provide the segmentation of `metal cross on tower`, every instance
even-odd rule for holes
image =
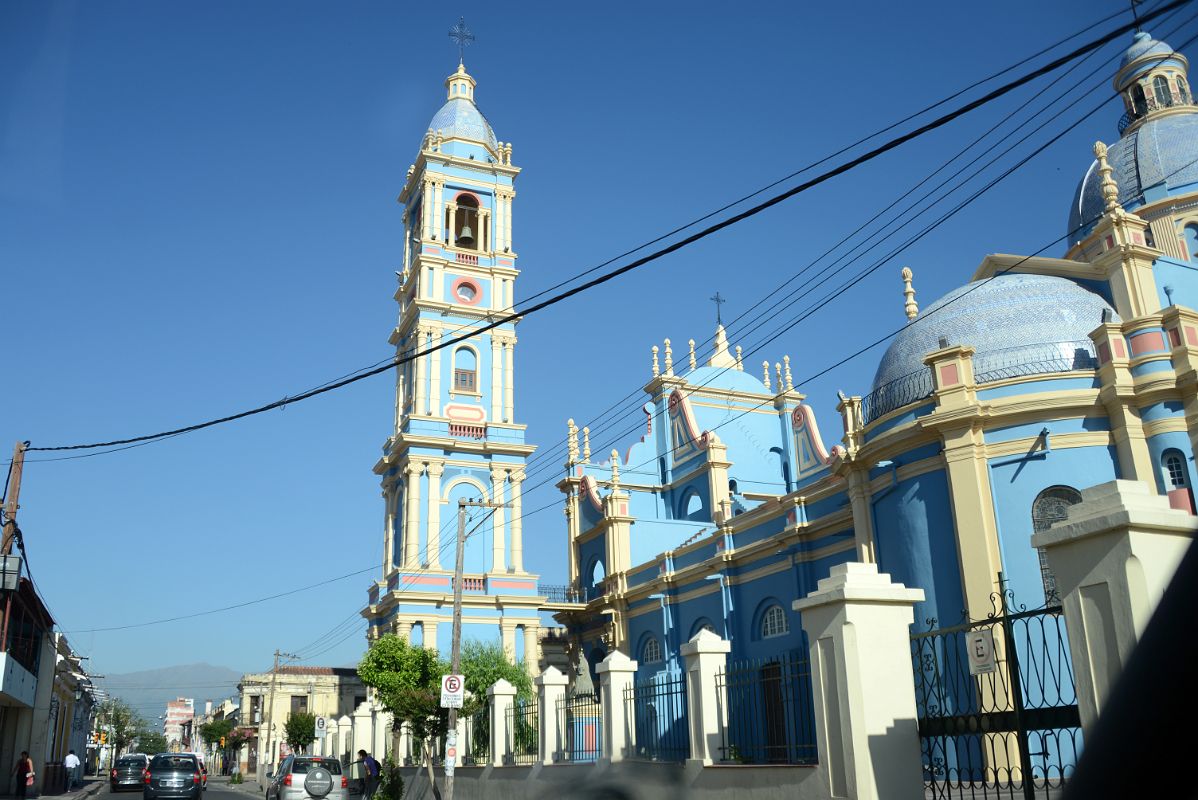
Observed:
[[[715,295],[709,298],[712,302],[716,304],[717,316],[717,326],[722,325],[721,312],[721,305],[728,301],[723,298],[717,290]]]
[[[458,23],[449,30],[449,37],[456,43],[459,48],[460,63],[464,63],[464,49],[473,42],[475,41],[475,37],[466,25],[463,17],[459,18]]]

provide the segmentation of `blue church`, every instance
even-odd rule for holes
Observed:
[[[643,437],[603,460],[591,460],[589,442],[572,443],[563,481],[571,585],[583,601],[579,609],[559,613],[591,667],[616,648],[636,660],[643,680],[680,669],[679,646],[706,627],[732,643],[731,660],[770,658],[804,648],[802,627],[791,602],[810,593],[835,564],[860,560],[925,593],[915,619],[978,620],[993,612],[1001,572],[1014,595],[1030,606],[1054,598],[1054,577],[1029,539],[1064,516],[1083,488],[1120,478],[1148,482],[1173,505],[1193,513],[1194,441],[1198,434],[1198,109],[1188,86],[1186,58],[1140,32],[1122,58],[1113,86],[1126,105],[1114,145],[1099,144],[1068,211],[1069,248],[1062,258],[986,255],[966,284],[919,310],[909,269],[902,272],[906,324],[880,360],[872,386],[860,394],[840,393],[841,442],[829,446],[805,397],[793,385],[787,356],[750,371],[720,328],[709,360],[675,356],[670,341],[652,351]]]

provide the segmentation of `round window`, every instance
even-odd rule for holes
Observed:
[[[473,284],[467,283],[461,283],[456,289],[456,295],[459,300],[466,303],[473,303],[477,297],[478,289]]]

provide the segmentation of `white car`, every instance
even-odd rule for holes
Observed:
[[[335,758],[300,755],[290,755],[280,765],[278,772],[271,774],[266,789],[266,800],[348,800],[348,778],[343,773],[341,762]]]

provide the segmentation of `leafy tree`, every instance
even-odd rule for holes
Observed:
[[[500,679],[508,681],[517,691],[517,698],[528,701],[534,698],[533,685],[524,662],[515,663],[509,662],[500,644],[483,642],[476,640],[468,640],[462,644],[461,657],[461,668],[466,689],[471,698],[464,704],[462,713],[472,715],[487,704],[487,689]]]
[[[232,728],[226,736],[226,749],[237,751],[247,744],[254,738],[252,733],[248,730],[243,728]]]
[[[427,742],[432,736],[443,734],[447,725],[447,710],[440,708],[440,679],[450,668],[439,658],[436,650],[414,646],[394,634],[387,634],[374,641],[358,666],[358,674],[364,684],[376,690],[377,697],[384,707],[392,713],[397,723],[407,723],[416,739]]]
[[[305,712],[293,712],[284,725],[284,732],[285,740],[296,753],[303,752],[315,739],[315,715]]]
[[[204,742],[210,747],[215,747],[219,746],[220,740],[228,736],[233,727],[233,721],[226,719],[202,724],[199,727],[199,733]]]
[[[116,698],[111,698],[100,705],[97,717],[98,725],[109,733],[109,742],[114,748],[114,754],[119,755],[126,751],[133,742],[137,740],[142,732],[147,730],[146,724],[128,704]]]
[[[138,734],[137,743],[137,747],[140,752],[146,753],[151,755],[159,753],[166,752],[168,748],[168,743],[165,736],[160,732],[148,730],[143,730]]]

